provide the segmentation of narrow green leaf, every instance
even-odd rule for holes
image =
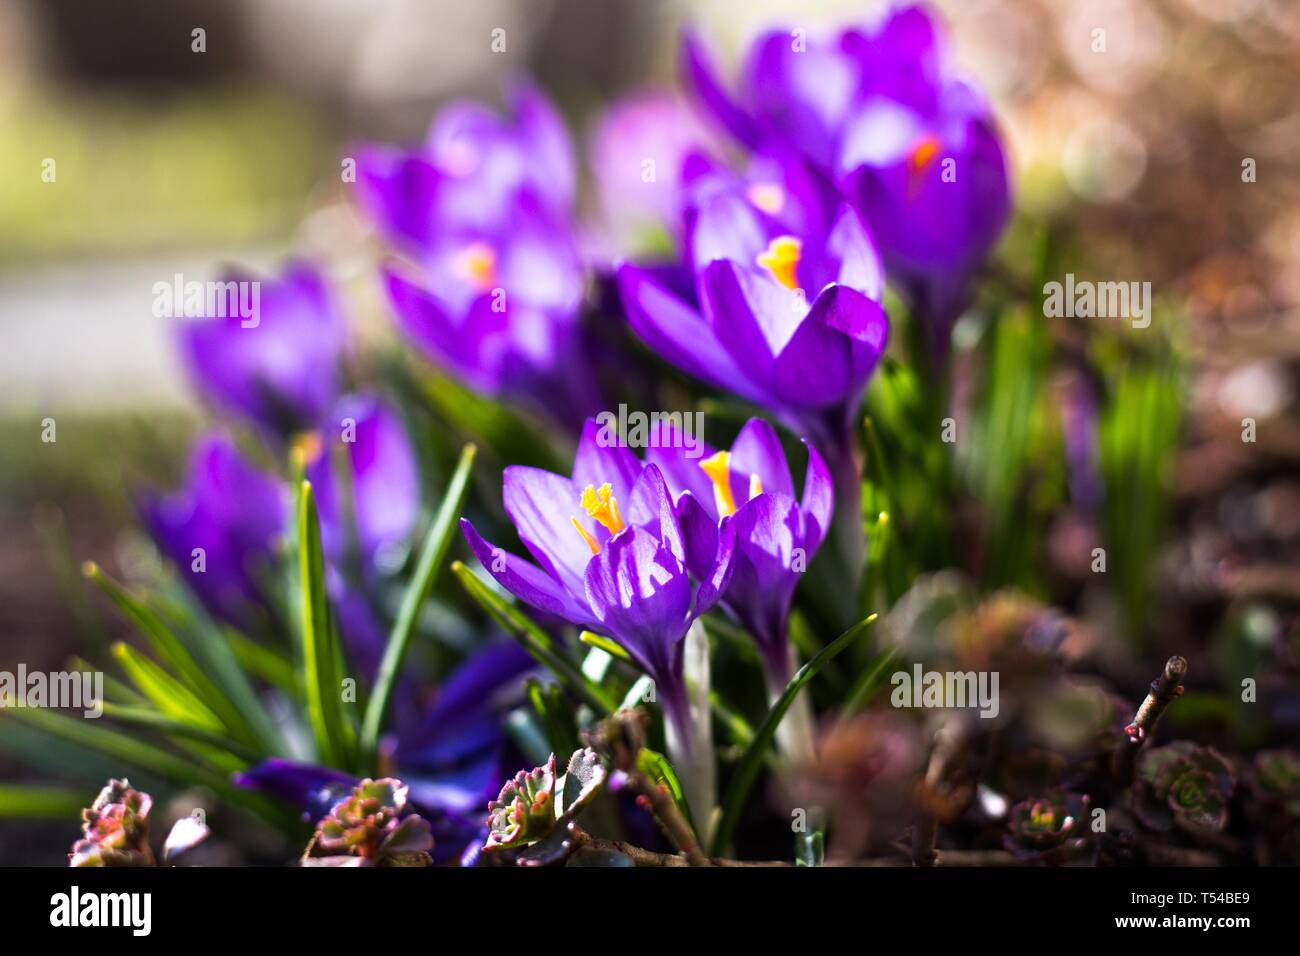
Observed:
[[[416,569],[406,589],[377,674],[364,717],[361,736],[362,759],[367,762],[373,758],[396,681],[416,627],[420,611],[428,597],[436,577],[449,551],[468,488],[469,479],[476,454],[476,447],[469,443],[463,449],[438,511],[426,536]]]
[[[118,641],[111,649],[112,656],[117,660],[126,674],[141,692],[164,714],[213,731],[222,730],[222,722],[195,694],[169,674],[142,652],[131,646]]]
[[[877,619],[877,615],[873,614],[844,632],[799,669],[789,682],[785,690],[756,732],[753,740],[740,760],[723,802],[722,816],[713,840],[713,856],[723,856],[730,845],[734,831],[777,728],[795,698],[805,685],[830,661],[868,630]]]
[[[636,759],[637,769],[654,783],[663,785],[684,817],[695,831],[695,826],[680,780],[670,761],[662,753],[643,747],[638,753]]]
[[[613,713],[618,707],[618,702],[603,688],[586,678],[579,667],[559,648],[543,630],[517,608],[507,603],[462,562],[452,562],[451,568],[468,594],[536,659],[574,692],[603,715]]]
[[[579,640],[585,644],[603,650],[615,658],[625,662],[631,662],[632,658],[624,648],[611,639],[584,629],[579,636]]]
[[[152,608],[128,592],[91,561],[85,565],[85,576],[100,587],[147,639],[157,655],[198,697],[210,712],[216,715],[232,736],[252,747],[263,744],[242,711],[197,662],[183,643]]]
[[[225,751],[238,759],[239,765],[231,769],[240,769],[261,760],[264,755],[258,751],[249,748],[218,732],[145,708],[131,707],[105,702],[103,706],[105,716],[113,720],[135,726],[152,729],[168,735],[204,743]]]
[[[15,818],[61,820],[73,822],[79,819],[80,811],[89,803],[85,793],[76,789],[46,785],[0,784],[0,818]]]
[[[243,668],[290,695],[299,695],[301,689],[292,660],[277,650],[260,644],[237,632],[227,630],[222,633]]]
[[[308,718],[316,744],[319,759],[327,765],[341,768],[351,766],[351,729],[342,710],[341,680],[336,668],[339,652],[326,592],[318,515],[310,482],[303,480],[299,485],[297,508],[300,616]]]

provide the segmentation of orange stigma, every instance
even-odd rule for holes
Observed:
[[[909,192],[913,194],[919,189],[922,178],[939,155],[941,145],[937,138],[931,135],[927,135],[913,148],[906,161],[909,173]]]
[[[760,254],[756,260],[758,265],[766,270],[780,284],[791,290],[798,289],[797,269],[800,260],[802,244],[798,238],[788,235],[780,235],[770,241],[766,251]]]
[[[498,285],[496,269],[497,259],[495,250],[486,242],[475,242],[467,247],[458,254],[455,261],[455,268],[458,274],[467,281],[479,292],[487,292]]]

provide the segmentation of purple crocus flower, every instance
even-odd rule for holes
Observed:
[[[263,602],[258,576],[272,565],[277,539],[285,529],[288,516],[287,490],[273,477],[262,472],[244,458],[234,444],[224,435],[212,433],[200,437],[192,451],[185,486],[172,494],[145,496],[139,505],[144,521],[160,550],[180,569],[190,587],[212,614],[234,624],[244,624]]]
[[[480,393],[511,398],[571,427],[599,405],[590,376],[572,374],[574,365],[587,365],[578,322],[585,292],[585,276],[570,223],[547,209],[531,191],[520,191],[513,196],[510,216],[491,226],[447,216],[438,221],[438,231],[420,254],[420,270],[386,268],[385,282],[399,326],[409,339],[437,364]]]
[[[691,719],[683,667],[683,641],[692,623],[715,603],[728,582],[733,566],[735,537],[728,522],[712,529],[713,553],[698,540],[689,540],[658,466],[643,466],[628,449],[600,443],[596,422],[587,421],[570,478],[531,467],[513,466],[504,470],[503,495],[505,508],[536,564],[498,548],[484,539],[468,520],[462,519],[464,533],[480,562],[501,585],[525,603],[582,627],[605,633],[623,647],[640,668],[654,680],[658,698],[681,741],[692,740]]]
[[[507,118],[503,118],[479,102],[461,101],[449,105],[434,118],[424,144],[413,150],[370,144],[357,150],[358,185],[363,206],[389,239],[402,246],[422,249],[437,236],[445,219],[468,227],[501,228],[512,216],[517,195],[522,191],[532,193],[551,214],[566,215],[572,210],[576,188],[576,164],[565,124],[553,105],[530,83],[518,80],[506,89]]]
[[[787,627],[793,596],[801,575],[820,547],[830,527],[834,508],[834,491],[830,471],[812,444],[808,443],[808,466],[801,498],[796,498],[791,472],[775,430],[764,420],[756,417],[745,424],[729,450],[715,451],[705,445],[700,458],[687,457],[681,442],[661,441],[647,450],[647,461],[660,469],[675,499],[686,536],[708,554],[710,537],[724,520],[729,522],[735,536],[734,569],[721,601],[754,637],[770,686],[782,692],[793,673]]]
[[[791,429],[810,438],[829,460],[841,510],[841,548],[848,575],[855,575],[861,564],[860,472],[850,426],[867,380],[884,349],[890,324],[880,301],[884,274],[870,234],[855,210],[836,202],[805,164],[785,157],[760,156],[744,179],[700,161],[687,192],[687,259],[695,275],[699,304],[661,279],[660,273],[628,264],[621,267],[617,278],[631,325],[649,346],[673,364],[703,380],[772,410]]]
[[[343,566],[351,532],[339,483],[341,464],[348,468],[357,552],[366,574],[393,563],[393,553],[404,547],[413,531],[419,508],[420,485],[415,453],[399,416],[385,403],[373,395],[351,395],[341,398],[317,432],[299,442],[305,457],[305,476],[312,484],[320,516],[322,548],[331,565]]]
[[[894,9],[871,29],[851,28],[830,39],[808,37],[799,31],[766,33],[752,44],[738,94],[729,94],[699,40],[689,35],[683,45],[683,79],[706,111],[752,150],[777,141],[798,148],[826,180],[835,184],[871,224],[892,276],[909,292],[935,349],[945,353],[951,323],[964,306],[970,277],[999,237],[1010,211],[1010,191],[1003,147],[987,103],[973,87],[952,75],[934,19],[919,6]]]
[[[535,664],[515,642],[491,644],[470,656],[440,685],[431,705],[415,721],[398,723],[389,752],[393,771],[410,787],[409,798],[416,811],[429,820],[435,837],[434,858],[438,864],[456,860],[471,846],[482,844],[485,833],[483,808],[513,767],[509,746],[499,718],[506,694],[521,687],[520,677]],[[269,794],[300,811],[307,822],[319,820],[341,796],[358,783],[359,777],[333,769],[274,757],[234,776],[236,785]]]
[[[204,398],[220,411],[249,422],[269,437],[282,440],[317,423],[337,397],[340,384],[340,362],[346,346],[346,329],[322,277],[314,268],[301,263],[290,263],[277,280],[257,280],[233,273],[222,280],[232,282],[259,282],[257,314],[249,320],[239,315],[190,319],[178,326],[179,349],[193,385]]]

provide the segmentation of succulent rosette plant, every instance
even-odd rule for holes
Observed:
[[[1027,862],[1052,865],[1091,864],[1096,858],[1100,844],[1091,826],[1091,802],[1087,795],[1057,791],[1016,804],[1009,812],[1007,822],[1008,831],[1003,837],[1003,846],[1016,857]]]
[[[82,812],[82,836],[73,846],[68,856],[70,867],[135,867],[155,865],[155,857],[149,843],[149,823],[154,801],[149,794],[132,788],[126,779],[111,779],[89,807]],[[207,825],[194,817],[182,817],[173,827],[164,844],[163,859],[170,862],[206,839],[208,835]]]
[[[408,788],[398,780],[386,778],[378,780],[366,779],[360,782],[348,796],[336,803],[319,823],[302,859],[303,866],[429,866],[434,843],[429,824],[421,816],[408,810],[407,803]]]
[[[555,755],[551,754],[546,764],[528,771],[522,770],[505,784],[497,798],[488,804],[488,834],[482,852],[490,854],[514,850],[513,859],[516,865],[533,866],[554,863],[565,858],[573,848],[573,826],[578,814],[604,787],[608,774],[598,755],[589,748],[573,752],[563,775],[557,776]]]
[[[1177,742],[1144,751],[1138,758],[1137,767],[1138,780],[1134,792],[1134,809],[1144,825],[1159,831],[1168,831],[1176,826],[1204,830],[1222,830],[1227,823],[1229,802],[1235,785],[1233,769],[1224,757],[1212,748],[1202,747],[1186,741]]]

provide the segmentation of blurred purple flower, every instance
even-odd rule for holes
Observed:
[[[262,602],[258,574],[272,563],[275,541],[287,526],[288,502],[284,485],[246,460],[233,443],[223,435],[211,433],[201,437],[192,451],[186,481],[181,489],[168,495],[145,495],[139,506],[144,520],[159,548],[180,570],[193,591],[211,612],[230,623],[243,624]]]
[[[313,427],[337,397],[340,386],[340,362],[346,346],[346,327],[319,272],[304,263],[289,263],[278,280],[255,280],[243,275],[229,274],[223,281],[260,281],[259,306],[255,324],[244,327],[245,320],[237,314],[222,318],[201,318],[184,321],[178,328],[179,351],[195,389],[218,410],[248,422],[270,438],[284,440],[301,429]]]
[[[735,538],[727,520],[716,534],[716,550],[709,556],[687,541],[660,469],[653,465],[643,466],[627,448],[601,444],[595,422],[588,421],[580,441],[571,478],[524,466],[508,466],[503,477],[504,506],[536,564],[498,548],[482,538],[469,521],[462,518],[463,532],[483,566],[504,588],[531,606],[612,637],[655,682],[659,700],[684,741],[693,738],[684,676],[683,641],[691,624],[717,601],[732,572]]]
[[[703,108],[744,145],[756,150],[780,142],[798,150],[855,205],[873,229],[892,277],[908,290],[934,347],[945,351],[950,325],[965,305],[969,280],[1001,233],[1010,213],[1010,186],[1002,143],[987,103],[975,89],[952,74],[935,20],[921,6],[896,8],[870,29],[851,28],[832,38],[811,38],[798,31],[765,33],[752,44],[738,94],[728,93],[700,40],[688,34],[682,52],[684,81]]]
[[[357,151],[358,184],[362,205],[391,241],[420,250],[436,239],[446,221],[459,222],[464,228],[499,229],[510,220],[518,193],[529,192],[551,213],[566,216],[572,209],[576,188],[576,165],[565,123],[552,104],[529,82],[520,80],[506,88],[507,118],[503,118],[479,102],[463,101],[450,104],[434,118],[424,144],[414,150],[367,144]]]
[[[344,566],[349,535],[355,531],[355,545],[365,575],[393,565],[395,552],[402,551],[412,533],[419,510],[420,484],[415,452],[400,418],[385,402],[371,395],[349,395],[338,400],[328,421],[322,424],[320,432],[299,444],[304,449],[306,478],[311,482],[319,510],[323,552],[334,566]],[[350,488],[352,515],[346,513],[344,491],[340,486],[340,465],[347,468],[345,481]]]

